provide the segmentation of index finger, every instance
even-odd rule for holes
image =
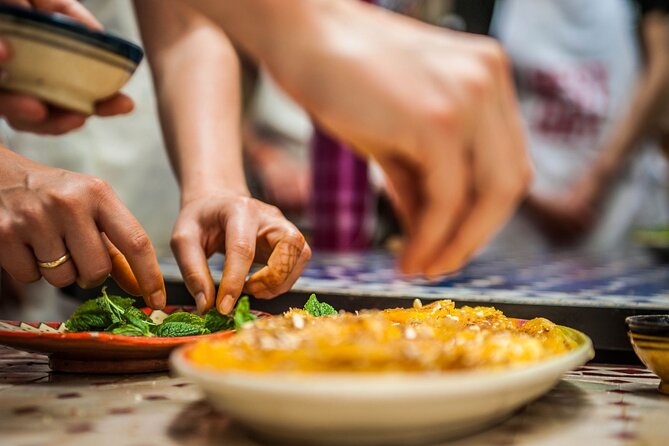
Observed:
[[[225,228],[225,259],[224,268],[217,296],[217,309],[224,314],[228,314],[233,308],[242,291],[248,273],[252,265],[255,255],[258,227],[256,221],[250,221],[240,216],[229,218]]]
[[[440,156],[434,165],[430,166],[431,171],[427,172],[421,192],[423,198],[420,209],[415,216],[416,221],[413,225],[414,231],[410,233],[405,249],[400,258],[400,266],[402,271],[407,274],[423,274],[436,256],[443,250],[456,228],[466,205],[469,193],[468,187],[469,175],[465,161],[459,156],[460,150],[454,150],[455,156],[449,156],[450,150],[441,150],[437,156]],[[450,168],[448,176],[441,174]]]
[[[163,279],[152,244],[148,236],[134,216],[123,206],[119,199],[110,192],[100,200],[98,207],[98,220],[100,228],[126,258],[137,280],[142,295],[147,305],[155,309],[162,309],[166,302],[166,293]]]
[[[140,296],[142,293],[139,285],[126,258],[125,257],[108,238],[105,234],[102,234],[102,238],[108,250],[112,264],[111,276],[123,290],[132,295],[136,296]]]
[[[289,289],[297,278],[310,258],[310,250],[302,234],[291,223],[282,227],[267,236],[269,242],[272,247],[272,251],[266,265],[250,277],[244,288],[258,298],[271,298]]]

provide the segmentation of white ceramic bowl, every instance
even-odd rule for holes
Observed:
[[[427,443],[480,431],[507,418],[518,408],[542,395],[554,386],[564,373],[586,363],[594,355],[590,339],[582,333],[573,331],[580,345],[566,354],[520,368],[497,370],[435,374],[298,374],[221,372],[194,365],[187,359],[188,345],[172,354],[171,363],[177,373],[197,383],[204,391],[212,405],[240,422],[272,443],[344,445],[381,445]]]
[[[138,46],[107,33],[92,31],[63,15],[47,14],[22,8],[0,5],[0,36],[9,43],[12,53],[11,61],[0,66],[7,73],[0,81],[0,88],[36,96],[54,105],[89,115],[93,113],[95,103],[116,94],[132,75],[143,56],[143,51]]]

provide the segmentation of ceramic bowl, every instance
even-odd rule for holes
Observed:
[[[426,374],[396,373],[345,374],[339,373],[248,373],[208,369],[189,360],[189,346],[176,350],[171,357],[171,365],[178,374],[198,384],[214,407],[229,415],[271,444],[367,445],[426,444],[479,431],[505,420],[517,409],[542,395],[554,386],[564,373],[586,363],[593,355],[591,340],[581,333],[567,328],[578,341],[578,347],[567,353],[537,363],[500,369]]]
[[[0,5],[0,35],[10,46],[12,54],[10,61],[0,66],[5,73],[0,80],[0,88],[36,96],[51,104],[88,115],[93,113],[95,103],[113,95],[128,81],[143,57],[142,49],[127,41],[107,33],[92,31],[68,17],[56,14],[48,14],[22,8]]]
[[[626,323],[628,327],[628,333],[635,352],[642,362],[652,371],[660,377],[661,381],[659,387],[659,391],[665,394],[669,395],[669,314],[667,315],[645,315],[633,316],[626,318]]]

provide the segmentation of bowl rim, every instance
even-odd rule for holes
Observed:
[[[84,25],[69,17],[61,14],[48,13],[17,6],[5,5],[0,5],[0,17],[22,24],[34,25],[92,45],[101,49],[106,50],[123,57],[138,65],[143,58],[144,52],[141,47],[127,40],[108,32],[95,31],[88,28]]]
[[[639,315],[629,316],[625,318],[625,322],[631,334],[646,335],[664,337],[669,337],[669,314],[649,314],[645,315]],[[664,322],[657,322],[657,318],[663,318]]]

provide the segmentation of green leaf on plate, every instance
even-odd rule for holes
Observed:
[[[160,325],[158,325],[154,332],[156,336],[165,337],[178,337],[210,334],[211,332],[203,326],[191,324],[184,322],[164,322]]]
[[[313,316],[317,317],[335,315],[338,313],[330,304],[323,302],[319,302],[315,294],[311,294],[303,309],[308,313]]]

